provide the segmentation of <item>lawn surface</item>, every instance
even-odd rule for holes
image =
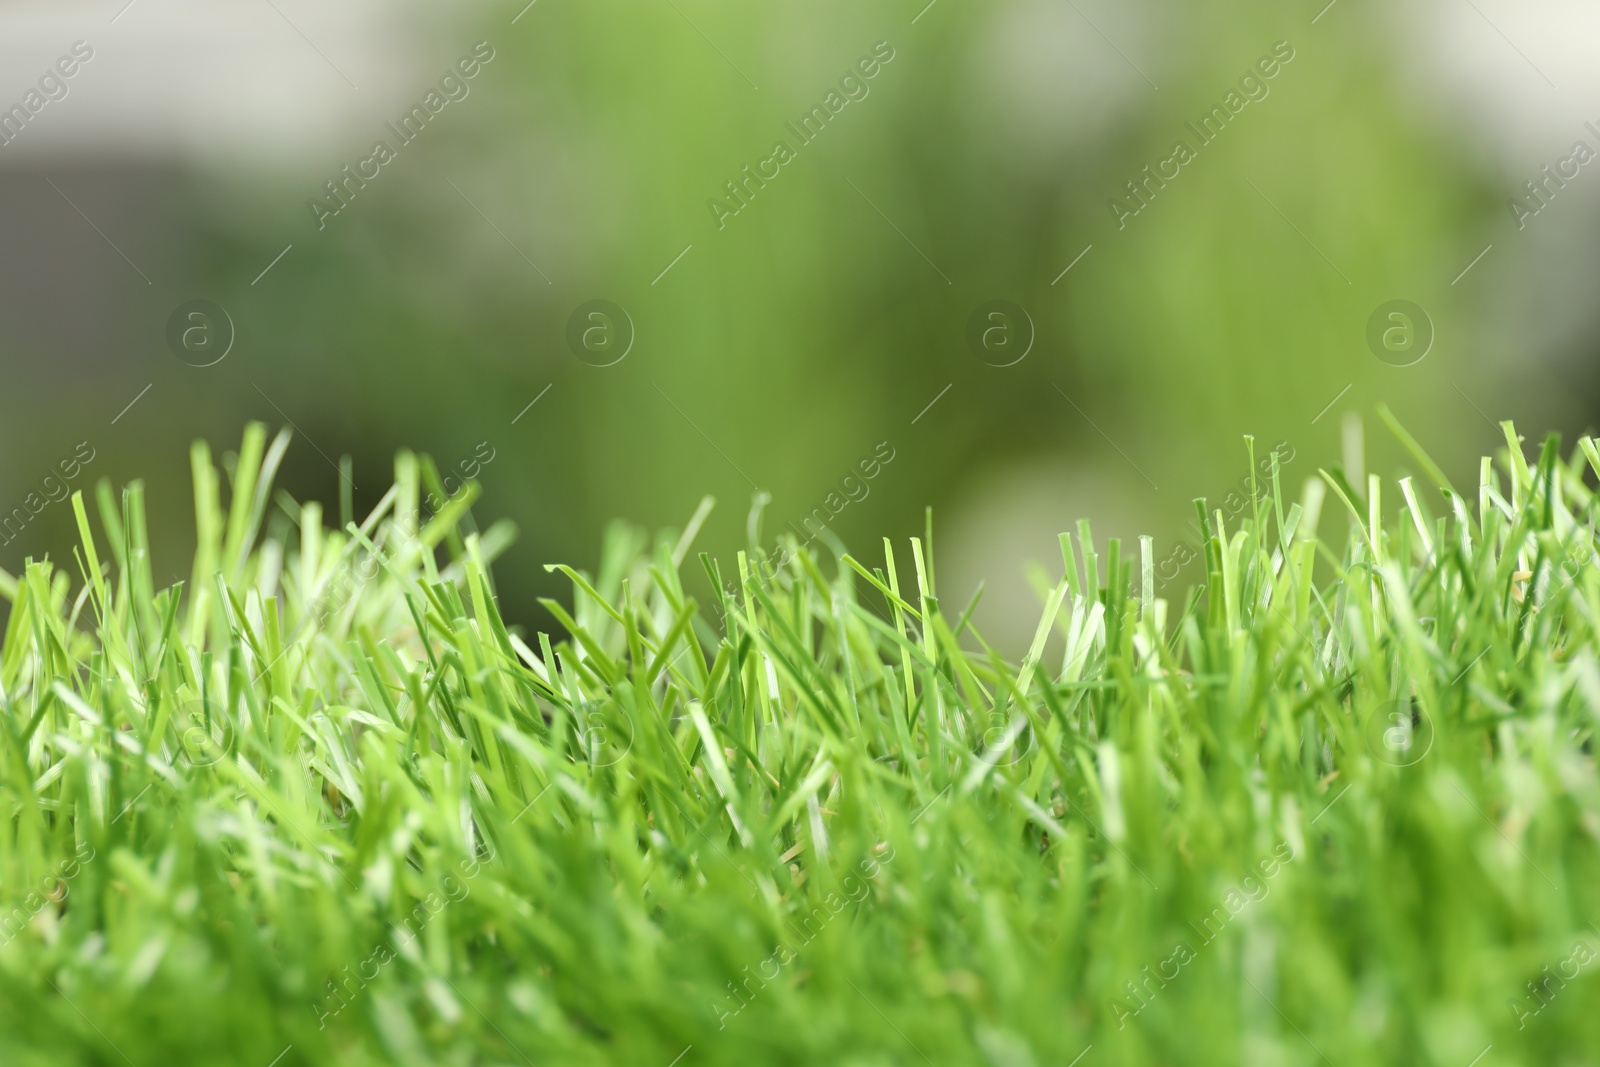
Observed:
[[[149,567],[140,487],[73,500],[83,541],[77,558],[0,575],[10,610],[0,667],[0,1065],[45,1065],[820,1064],[1043,1065],[1224,1064],[1595,1064],[1600,1051],[1600,786],[1592,749],[1600,698],[1600,569],[1594,558],[1596,443],[1526,458],[1518,437],[1462,496],[1404,435],[1418,478],[1353,486],[1334,468],[1291,490],[1262,455],[1258,498],[1233,521],[1211,513],[1204,585],[1172,603],[1154,596],[1154,548],[1061,537],[1065,579],[1047,590],[1034,647],[1019,664],[986,649],[963,604],[940,599],[930,536],[850,557],[827,551],[713,561],[691,550],[708,503],[679,535],[614,529],[595,574],[570,571],[572,599],[547,605],[566,632],[519,636],[502,624],[489,568],[511,531],[472,526],[473,486],[447,502],[431,462],[401,454],[392,491],[368,517],[327,516],[270,488],[288,440],[252,426],[222,474],[203,444],[193,450],[198,549],[189,581],[157,591]]]

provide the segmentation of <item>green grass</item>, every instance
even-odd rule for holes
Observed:
[[[572,572],[572,602],[547,605],[568,633],[521,637],[504,626],[488,569],[510,531],[472,531],[469,490],[418,527],[419,501],[440,489],[430,462],[401,454],[393,489],[364,521],[338,524],[270,489],[287,440],[253,425],[221,474],[203,444],[193,451],[199,550],[183,588],[154,588],[139,485],[73,501],[83,544],[70,567],[35,561],[0,584],[11,605],[0,665],[0,1064],[13,1065],[836,1064],[1425,1064],[1479,1066],[1597,1062],[1600,790],[1592,747],[1600,701],[1600,573],[1593,556],[1595,442],[1564,460],[1551,440],[1530,467],[1509,424],[1507,451],[1462,498],[1402,432],[1424,481],[1352,486],[1330,469],[1294,492],[1272,479],[1237,529],[1211,517],[1205,585],[1178,603],[1154,598],[1152,549],[1061,537],[1065,569],[1023,663],[1005,662],[967,624],[968,605],[940,600],[929,537],[852,558],[797,553],[768,579],[760,546],[720,563],[691,553],[708,501],[681,536],[614,528],[595,575]],[[734,593],[697,605],[685,585]]]

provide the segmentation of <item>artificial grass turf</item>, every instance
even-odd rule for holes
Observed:
[[[419,499],[440,491],[431,463],[401,454],[394,488],[363,523],[325,529],[321,510],[270,491],[287,439],[251,425],[223,483],[203,444],[193,450],[199,549],[186,587],[154,590],[139,486],[73,501],[83,542],[75,568],[33,563],[0,584],[12,607],[0,657],[0,1064],[41,1064],[847,1064],[1575,1064],[1596,1062],[1600,791],[1591,744],[1600,702],[1600,587],[1586,465],[1600,471],[1595,441],[1562,461],[1552,440],[1530,467],[1510,426],[1499,468],[1485,460],[1475,502],[1456,495],[1403,433],[1429,483],[1353,487],[1328,470],[1292,504],[1274,476],[1237,530],[1212,513],[1205,585],[1175,606],[1153,597],[1152,550],[1061,538],[1065,570],[1023,663],[1005,663],[937,593],[929,536],[871,559],[794,553],[774,575],[757,545],[727,565],[689,554],[704,507],[681,536],[612,531],[596,575],[574,572],[571,606],[548,605],[569,634],[523,640],[502,625],[488,569],[509,531],[470,531],[471,488],[419,526]],[[715,603],[699,606],[684,593],[683,571],[706,569]]]

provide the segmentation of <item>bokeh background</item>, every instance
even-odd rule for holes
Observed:
[[[1101,535],[1153,534],[1164,558],[1202,495],[1218,500],[1249,471],[1242,435],[1291,446],[1290,483],[1343,460],[1346,420],[1365,416],[1368,469],[1406,465],[1370,412],[1385,402],[1455,478],[1467,483],[1507,417],[1531,437],[1595,424],[1600,162],[1557,184],[1542,171],[1600,145],[1600,9],[1571,0],[1293,0],[985,0],[738,4],[711,0],[550,0],[480,3],[141,0],[54,6],[31,0],[0,7],[0,108],[24,107],[0,153],[0,507],[29,512],[0,548],[0,567],[16,574],[26,556],[70,557],[72,512],[40,485],[62,461],[91,454],[70,487],[146,480],[158,571],[179,579],[192,543],[187,444],[199,436],[226,450],[250,418],[297,429],[280,481],[293,496],[339,501],[343,455],[357,512],[385,491],[397,447],[429,452],[444,469],[480,460],[477,522],[513,519],[521,538],[498,566],[503,611],[530,627],[548,627],[535,598],[561,589],[544,562],[593,567],[608,521],[681,527],[706,493],[718,499],[701,545],[724,556],[744,543],[753,495],[767,492],[766,537],[823,504],[864,458],[894,456],[830,524],[844,544],[876,557],[878,537],[920,533],[931,504],[947,601],[987,582],[979,621],[1006,648],[1024,643],[1037,612],[1024,561],[1060,570],[1054,534],[1087,516]],[[1379,358],[1366,339],[1374,310],[1396,299],[1422,308],[1433,339],[1420,362]],[[212,366],[168,342],[174,311],[200,299],[225,310],[232,347]],[[388,131],[476,46],[489,60],[407,145]],[[622,308],[620,362],[569,344],[569,320],[595,299]],[[892,56],[806,145],[789,129],[874,50]],[[1190,129],[1276,49],[1292,56],[1204,147]],[[330,219],[309,207],[382,139],[398,153]],[[1182,139],[1196,154],[1130,218],[1109,205]],[[731,218],[707,205],[781,141],[795,153]],[[994,348],[969,343],[973,314],[997,300],[1023,310]],[[93,53],[35,113],[27,95],[79,41]]]

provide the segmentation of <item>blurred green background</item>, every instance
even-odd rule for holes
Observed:
[[[63,14],[8,53],[12,97],[77,35],[99,49],[73,91],[0,153],[4,225],[0,507],[18,506],[80,441],[95,450],[77,481],[147,479],[159,570],[178,579],[192,542],[186,445],[197,436],[231,448],[248,418],[298,429],[281,481],[295,496],[339,500],[338,457],[350,454],[358,512],[385,491],[397,447],[429,452],[443,469],[483,456],[478,524],[510,517],[522,536],[498,568],[504,613],[532,627],[549,627],[534,597],[563,589],[544,562],[593,567],[607,521],[681,526],[705,493],[719,501],[701,545],[723,555],[742,545],[754,490],[767,491],[766,536],[812,511],[884,442],[894,456],[829,525],[854,550],[876,558],[878,536],[918,534],[931,504],[947,600],[989,583],[980,622],[1013,651],[1037,618],[1021,561],[1058,561],[1053,533],[1086,516],[1101,535],[1156,534],[1158,560],[1178,542],[1196,495],[1220,499],[1249,470],[1241,435],[1292,446],[1291,486],[1340,457],[1341,420],[1384,402],[1465,483],[1509,416],[1528,434],[1589,427],[1596,401],[1587,287],[1570,279],[1594,204],[1576,180],[1532,234],[1517,231],[1505,199],[1584,133],[1581,114],[1488,25],[1442,21],[1433,5],[1041,2],[1029,0],[743,5],[697,0],[542,1],[434,11],[408,5],[375,13],[393,47],[356,49],[363,26],[299,4],[260,13],[286,66],[233,64],[267,37],[209,38],[207,76],[184,79],[187,52],[156,73],[136,62],[171,14],[139,7],[79,32]],[[495,57],[321,230],[307,201],[356,162],[480,40]],[[1555,133],[1516,141],[1517,116],[1478,128],[1443,71],[1461,53],[1514,83]],[[237,336],[226,359],[202,368],[176,358],[165,337],[174,308],[200,298],[225,308]],[[1393,367],[1368,349],[1368,317],[1395,298],[1425,308],[1435,339],[1420,363]],[[597,298],[625,309],[634,343],[620,363],[579,359],[566,340],[574,309]],[[998,299],[1025,310],[1034,340],[1014,365],[967,342],[974,309]],[[71,508],[50,503],[0,550],[0,568],[71,551]],[[807,145],[789,129],[877,46],[894,55]],[[1189,130],[1277,48],[1294,54],[1209,145]],[[1122,227],[1108,202],[1182,139],[1197,153]],[[721,229],[709,201],[782,140],[796,153]],[[1404,460],[1370,417],[1366,463],[1387,471]]]

